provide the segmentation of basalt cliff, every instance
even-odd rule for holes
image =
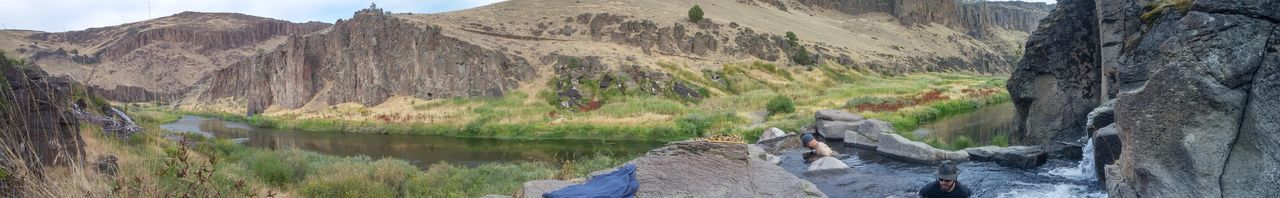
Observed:
[[[1111,1],[1063,0],[1027,42],[1025,59],[1016,67],[1008,87],[1018,109],[1019,129],[1013,140],[1021,144],[1041,144],[1057,141],[1071,141],[1091,135],[1097,149],[1099,173],[1112,197],[1274,197],[1280,195],[1267,189],[1280,175],[1280,89],[1280,1],[1210,0]]]

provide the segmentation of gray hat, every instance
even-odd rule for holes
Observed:
[[[955,163],[949,160],[942,162],[938,169],[937,175],[938,179],[952,180],[956,180],[960,171]]]

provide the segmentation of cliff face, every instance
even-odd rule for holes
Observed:
[[[17,56],[35,63],[55,76],[67,76],[84,83],[115,101],[132,102],[175,98],[183,94],[201,78],[211,72],[252,56],[255,52],[269,50],[287,35],[307,34],[329,26],[315,22],[301,24],[240,14],[183,12],[172,16],[122,25],[67,32],[51,33],[38,32],[22,33],[1,40],[0,45]]]
[[[414,24],[388,15],[379,9],[367,9],[356,13],[351,20],[340,21],[330,30],[306,36],[292,36],[276,51],[259,55],[216,72],[206,79],[209,88],[200,95],[201,99],[208,100],[231,97],[244,97],[249,105],[249,113],[261,113],[267,106],[277,105],[287,108],[297,108],[310,103],[325,105],[352,102],[376,106],[392,95],[410,96],[429,99],[450,97],[499,96],[508,90],[515,88],[518,82],[536,74],[528,62],[523,58],[476,46],[442,34],[439,26]]]
[[[1099,104],[1100,86],[1100,64],[1098,60],[1096,15],[1092,10],[1095,6],[1091,0],[1065,0],[1059,2],[1055,11],[1042,21],[1043,26],[1028,39],[1024,57],[1015,68],[1007,87],[1017,108],[1016,129],[1010,136],[1013,143],[1025,145],[1046,144],[1052,141],[1073,141],[1084,136],[1085,117]]]
[[[906,0],[797,0],[801,4],[816,8],[836,10],[848,14],[856,15],[876,12],[889,14],[905,25],[936,23],[968,32],[972,36],[985,36],[991,33],[989,28],[1002,28],[1026,32],[1034,31],[1040,19],[1045,17],[1054,6],[1042,3],[1014,2],[987,2],[983,1],[971,2],[956,0],[934,0],[930,1]]]
[[[37,170],[43,166],[67,165],[76,160],[83,161],[83,141],[78,131],[79,123],[71,109],[71,81],[64,78],[51,77],[41,71],[33,69],[20,69],[15,65],[11,65],[0,53],[0,72],[3,76],[0,80],[0,143],[4,144],[0,148],[0,166],[14,167],[14,163],[25,162],[27,167]]]
[[[1076,64],[1078,59],[1047,60],[1047,64],[1021,64],[1009,84],[1011,94],[1018,96],[1033,95],[1036,101],[1046,100],[1065,101],[1092,99],[1079,105],[1096,104],[1115,95],[1114,115],[1121,146],[1101,145],[1120,149],[1117,162],[1105,166],[1106,186],[1112,197],[1277,197],[1280,193],[1264,190],[1280,178],[1280,96],[1277,91],[1280,84],[1280,14],[1280,1],[1196,0],[1192,1],[1099,1],[1095,7],[1081,6],[1056,10],[1054,15],[1074,13],[1099,13],[1083,20],[1097,21],[1095,40],[1074,40],[1034,39],[1042,37],[1072,37],[1079,34],[1077,29],[1054,27],[1076,19],[1050,17],[1029,43],[1027,57],[1067,54],[1096,53],[1088,59],[1099,60],[1101,64]],[[1074,90],[1092,94],[1088,97],[1072,97],[1076,95],[1041,95],[1037,93],[1056,89],[1023,89],[1015,84],[1036,84],[1041,78],[1017,78],[1038,75],[1066,76],[1062,79],[1101,85],[1094,88]],[[1074,116],[1075,109],[1062,109],[1027,115],[1020,112],[1035,111],[1037,107],[1019,105],[1020,119],[1035,120],[1035,116]],[[1078,136],[1084,132],[1063,130],[1025,131],[1046,136]],[[1070,52],[1033,50],[1035,45],[1078,46]],[[1070,123],[1041,122],[1059,128],[1070,128]],[[1035,68],[1062,68],[1066,70],[1044,70]],[[1060,1],[1064,6],[1074,2]]]

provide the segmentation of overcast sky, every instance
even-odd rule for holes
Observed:
[[[503,0],[366,0],[362,1],[342,0],[0,0],[0,25],[0,29],[22,29],[58,32],[116,25],[172,15],[184,11],[215,12],[233,12],[298,22],[317,21],[331,23],[339,19],[348,18],[357,10],[367,7],[373,1],[386,11],[396,12],[433,13],[465,9],[489,4]],[[1056,2],[1056,0],[1027,0],[1041,2]]]

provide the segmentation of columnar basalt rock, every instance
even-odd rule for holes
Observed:
[[[211,85],[200,97],[205,100],[233,97],[245,97],[249,104],[248,113],[261,113],[267,106],[277,105],[287,108],[297,108],[312,102],[323,105],[328,105],[352,102],[368,105],[377,105],[394,95],[428,98],[491,96],[499,96],[517,86],[517,82],[536,74],[526,59],[482,47],[442,34],[439,26],[418,25],[387,15],[379,9],[367,9],[356,13],[351,20],[339,21],[330,31],[304,36],[292,36],[279,50],[255,57],[219,71],[204,81]]]

